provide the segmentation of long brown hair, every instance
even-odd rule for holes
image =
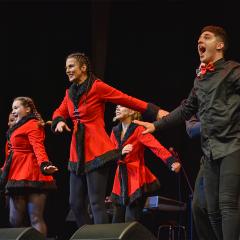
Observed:
[[[13,100],[16,101],[20,101],[22,105],[26,108],[29,107],[30,109],[30,113],[28,114],[33,114],[36,118],[37,119],[39,120],[39,124],[43,126],[45,125],[45,123],[40,114],[37,110],[33,100],[29,97],[21,96],[19,97],[17,97]]]

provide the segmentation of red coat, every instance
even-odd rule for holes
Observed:
[[[48,156],[47,156],[44,145],[45,134],[43,126],[39,126],[39,121],[32,117],[28,116],[21,120],[11,128],[8,132],[8,148],[10,148],[6,150],[7,157],[8,156],[2,169],[2,181],[4,175],[7,191],[11,188],[26,187],[41,189],[55,188],[55,182],[52,176],[46,176],[41,172],[41,168],[49,164]]]
[[[83,170],[85,173],[101,166],[107,162],[116,158],[116,152],[114,144],[111,141],[105,129],[104,115],[106,102],[110,102],[131,108],[144,113],[149,108],[149,104],[145,102],[129,96],[99,80],[95,80],[90,90],[87,94],[85,92],[80,98],[77,110],[79,114],[81,123],[84,127],[84,133],[83,142],[80,142],[77,136],[81,135],[82,133],[77,134],[78,125],[78,121],[74,112],[74,106],[71,94],[70,89],[66,90],[66,94],[60,106],[55,111],[53,115],[53,129],[59,121],[64,121],[68,118],[71,118],[74,126],[70,148],[69,171],[76,171],[80,164],[84,165]],[[84,152],[84,160],[79,160],[80,151]]]
[[[159,188],[159,183],[157,179],[146,166],[144,160],[144,149],[147,147],[166,164],[170,165],[175,161],[173,157],[169,151],[158,142],[153,135],[149,134],[142,135],[144,129],[142,126],[138,126],[132,123],[128,128],[122,141],[121,138],[122,125],[120,124],[113,128],[111,135],[111,139],[114,144],[116,148],[121,148],[128,144],[133,144],[133,150],[120,160],[118,162],[118,167],[117,167],[111,196],[112,200],[116,202],[124,205],[135,200],[140,197],[144,194],[152,192]]]

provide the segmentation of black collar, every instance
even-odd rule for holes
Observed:
[[[18,128],[23,125],[27,122],[32,119],[36,119],[37,120],[36,116],[33,114],[28,114],[28,115],[24,117],[11,127],[7,132],[7,138],[9,139],[13,132]]]
[[[122,140],[121,139],[122,125],[120,122],[118,125],[113,128],[113,132],[117,141],[119,146],[117,147],[121,147],[133,133],[134,132],[138,125],[137,125],[133,123],[132,123],[129,125],[127,130]]]

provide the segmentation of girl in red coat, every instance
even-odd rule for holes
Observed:
[[[114,146],[105,130],[104,115],[106,101],[117,104],[121,104],[141,112],[153,118],[160,117],[166,114],[166,112],[153,105],[129,96],[114,88],[106,84],[91,73],[88,58],[82,53],[73,53],[66,58],[66,73],[72,85],[67,90],[64,98],[61,104],[55,111],[53,115],[52,127],[53,131],[57,132],[70,131],[69,127],[65,124],[68,117],[73,121],[73,128],[72,139],[70,149],[70,157],[68,167],[70,171],[70,205],[76,218],[78,226],[85,224],[90,222],[87,210],[86,201],[86,196],[88,195],[94,220],[94,223],[108,223],[108,218],[105,207],[105,199],[108,177],[109,168],[106,164],[114,160],[121,154]]]
[[[14,100],[12,106],[12,113],[15,118],[15,123],[8,131],[7,136],[8,144],[7,159],[2,169],[1,180],[1,184],[5,186],[6,191],[9,196],[9,205],[10,211],[9,218],[10,224],[14,227],[23,227],[25,224],[27,213],[32,226],[45,235],[47,231],[46,225],[43,218],[43,214],[47,193],[47,191],[56,188],[55,182],[51,174],[58,170],[56,167],[49,162],[44,145],[45,132],[44,134],[43,122],[31,98],[25,97],[19,97]]]
[[[5,196],[5,191],[3,187],[3,185],[0,189],[0,211],[1,215],[0,220],[0,229],[1,227],[5,227],[9,226],[7,225],[8,219],[7,221],[8,211],[7,213],[8,205],[8,198],[6,194]],[[8,127],[11,128],[15,123],[15,118],[12,113],[10,113],[8,119]],[[7,158],[8,146],[7,141],[5,145],[5,150],[6,156]],[[2,170],[0,167],[0,175],[1,177]],[[4,160],[3,163],[5,162]]]
[[[122,149],[123,157],[118,160],[118,165],[116,171],[111,197],[111,198],[114,203],[113,223],[135,221],[139,220],[144,206],[147,194],[151,193],[159,188],[159,183],[157,179],[146,166],[144,160],[144,149],[147,147],[153,151],[160,159],[169,166],[172,171],[178,172],[181,166],[179,162],[176,162],[170,152],[166,149],[150,134],[143,135],[142,132],[144,128],[133,123],[132,120],[139,118],[140,114],[128,108],[118,105],[116,109],[116,116],[113,120],[120,120],[120,124],[114,127],[111,134],[111,139],[117,149]]]

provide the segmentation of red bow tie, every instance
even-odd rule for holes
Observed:
[[[203,63],[200,64],[199,69],[197,69],[198,71],[197,70],[197,75],[198,77],[202,76],[206,74],[206,72],[213,72],[215,69],[214,64],[211,62],[207,64],[207,65]]]

